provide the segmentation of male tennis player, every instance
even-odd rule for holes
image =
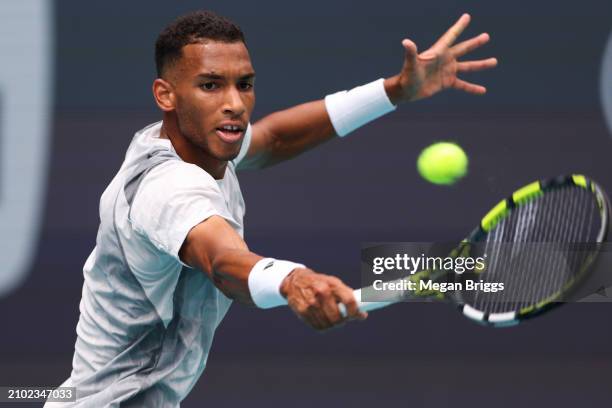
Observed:
[[[428,50],[419,55],[413,42],[404,39],[405,61],[400,74],[272,114],[252,125],[248,122],[255,103],[255,74],[241,30],[233,22],[209,12],[194,12],[175,21],[161,33],[156,42],[157,79],[153,82],[153,95],[164,119],[135,133],[122,166],[100,199],[100,223],[96,246],[86,262],[72,374],[63,385],[76,387],[79,407],[177,407],[203,372],[215,330],[233,300],[265,309],[287,304],[296,315],[318,331],[343,323],[338,304],[346,305],[349,319],[362,319],[367,316],[358,310],[351,289],[335,277],[318,273],[299,263],[266,257],[250,252],[242,237],[245,206],[236,175],[236,169],[268,166],[290,158],[336,136],[345,136],[356,128],[392,110],[400,102],[428,97],[448,87],[483,95],[486,88],[457,78],[456,73],[495,67],[495,58],[460,63],[456,59],[489,41],[486,33],[452,46],[471,19],[466,14]],[[281,191],[275,200],[286,200]]]

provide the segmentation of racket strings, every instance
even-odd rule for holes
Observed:
[[[541,272],[538,276],[537,284],[532,285],[534,295],[530,297],[525,305],[534,304],[538,301],[545,299],[547,295],[553,294],[559,292],[562,288],[561,283],[566,281],[572,277],[572,269],[567,265],[562,249],[554,245],[544,244],[543,251],[547,262],[539,269]],[[576,218],[582,219],[583,207],[569,196],[569,190],[565,189],[558,192],[561,196],[558,202],[553,207],[554,216],[553,227],[550,234],[550,241],[545,242],[564,242],[558,240],[566,236],[566,242],[573,242],[576,237],[570,232],[577,223],[571,222],[562,222],[573,216],[577,210],[579,213]],[[568,205],[561,205],[564,201]]]
[[[487,234],[486,240],[481,249],[486,256],[486,267],[484,272],[476,275],[476,279],[487,283],[504,282],[504,291],[488,292],[481,290],[463,293],[464,299],[475,308],[486,313],[503,313],[531,307],[551,300],[573,282],[581,270],[589,255],[589,249],[582,244],[596,242],[596,233],[601,222],[595,196],[588,190],[573,186],[552,190],[537,198],[517,206]]]
[[[560,268],[558,254],[555,250],[554,245],[547,244],[557,242],[557,237],[562,237],[568,224],[561,221],[567,218],[568,213],[574,210],[573,201],[567,201],[567,190],[561,190],[556,193],[559,195],[558,200],[548,202],[542,204],[550,206],[545,211],[548,216],[546,222],[539,225],[540,228],[536,237],[536,246],[543,246],[540,248],[535,248],[531,257],[536,257],[539,261],[537,268],[532,271],[526,269],[522,271],[525,274],[532,273],[534,275],[532,280],[524,279],[521,281],[522,285],[519,292],[521,294],[525,294],[524,299],[519,299],[517,308],[521,309],[535,303],[537,300],[542,298],[544,292],[548,291],[550,286],[555,286],[551,280],[552,276],[565,275],[566,271]]]

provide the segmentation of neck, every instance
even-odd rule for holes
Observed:
[[[201,148],[195,145],[182,134],[178,126],[175,113],[170,112],[164,112],[160,137],[169,139],[173,147],[181,159],[188,163],[194,164],[206,171],[217,180],[223,179],[227,165],[227,161],[219,160],[210,156]]]

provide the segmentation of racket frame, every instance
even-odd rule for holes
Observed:
[[[458,257],[468,251],[472,243],[479,242],[503,220],[509,216],[513,209],[523,205],[549,191],[569,186],[576,186],[588,190],[595,195],[601,219],[601,226],[596,236],[595,249],[607,239],[610,228],[610,202],[605,192],[598,184],[581,174],[572,174],[551,179],[536,181],[526,185],[498,203],[482,218],[480,224],[451,252],[450,257]],[[410,294],[412,299],[424,299],[445,300],[455,304],[458,309],[469,319],[483,325],[495,327],[504,327],[513,326],[524,320],[541,314],[563,303],[561,300],[567,298],[579,288],[581,283],[588,274],[587,272],[594,263],[599,252],[595,250],[587,258],[574,278],[565,284],[562,289],[536,304],[515,311],[498,313],[487,313],[477,309],[465,302],[459,293],[452,291],[444,293],[434,291],[422,294]],[[354,291],[360,310],[368,312],[379,309],[407,300],[406,296],[398,296],[390,301],[368,302],[362,301],[362,293],[366,288],[362,288]],[[435,279],[443,275],[433,276],[435,271],[426,270],[417,273],[407,278],[412,280]],[[340,305],[341,314],[346,315],[345,305]],[[455,273],[457,282],[462,277]]]

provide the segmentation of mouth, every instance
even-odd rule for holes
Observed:
[[[242,139],[245,130],[243,126],[237,125],[224,125],[216,128],[216,132],[219,138],[223,141],[230,144],[236,143]]]

